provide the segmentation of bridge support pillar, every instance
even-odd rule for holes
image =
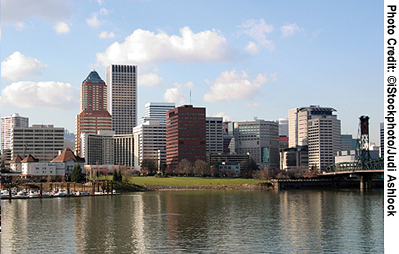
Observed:
[[[363,190],[367,190],[372,189],[372,176],[370,175],[361,175],[360,178],[360,189]]]

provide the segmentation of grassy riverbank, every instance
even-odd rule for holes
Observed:
[[[126,178],[124,176],[124,182],[127,179],[128,182],[136,185],[146,186],[151,185],[183,185],[187,186],[202,185],[229,185],[234,184],[232,185],[241,184],[257,184],[262,181],[253,179],[233,178],[220,178],[204,177],[206,178],[198,177],[146,177],[134,176],[130,176]],[[112,180],[112,176],[103,179]]]

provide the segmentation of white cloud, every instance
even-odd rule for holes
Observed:
[[[56,22],[68,20],[72,15],[73,11],[71,1],[67,0],[40,0],[40,5],[37,1],[27,0],[20,0],[16,1],[12,0],[6,1],[1,1],[1,20],[2,24],[15,23],[19,23],[24,21],[33,17],[40,17],[44,19],[52,22]]]
[[[103,22],[98,19],[99,14],[100,15],[105,16],[103,15],[108,15],[109,11],[107,9],[103,8],[101,8],[99,12],[95,13],[92,13],[92,17],[91,18],[87,18],[86,21],[89,26],[96,27],[100,26]]]
[[[216,113],[211,116],[214,117],[223,117],[223,121],[232,121],[232,118],[229,114],[228,116],[225,112],[218,112],[220,113]]]
[[[3,77],[14,81],[18,79],[23,78],[42,75],[42,71],[47,65],[42,63],[37,59],[28,57],[24,55],[17,51],[12,54],[5,60],[1,64],[1,77]]]
[[[226,71],[222,72],[211,87],[209,92],[204,95],[204,100],[208,102],[214,102],[226,100],[252,100],[260,91],[262,85],[268,81],[265,75],[259,73],[255,80],[249,80],[247,73],[243,70],[240,75],[234,70],[230,72]]]
[[[110,32],[104,31],[100,33],[99,37],[102,38],[113,38],[115,36],[113,32]]]
[[[260,51],[260,47],[259,47],[253,42],[249,42],[247,46],[245,47],[245,51],[247,51],[251,53],[251,54],[255,54]]]
[[[182,92],[182,87],[181,85],[176,83],[175,86],[175,87],[167,89],[163,96],[163,99],[168,102],[178,104],[183,104],[186,102],[185,97]]]
[[[162,77],[160,77],[155,73],[146,73],[148,74],[139,75],[138,80],[138,82],[139,86],[154,87],[160,85],[162,80]]]
[[[243,23],[240,27],[243,28],[242,33],[246,34],[253,38],[257,41],[259,45],[270,50],[273,50],[274,48],[272,41],[266,39],[266,34],[270,34],[273,30],[273,26],[271,25],[266,24],[264,20],[262,19],[258,20],[254,20],[250,19]],[[255,43],[251,42],[253,43],[248,44],[246,48],[244,49],[252,53],[255,51]]]
[[[24,29],[25,29],[25,27],[24,22],[19,22],[15,24],[15,27],[18,28],[16,29],[20,31]]]
[[[100,25],[100,21],[97,19],[97,15],[95,13],[91,18],[87,18],[86,21],[89,26],[98,27]]]
[[[264,106],[262,104],[258,103],[254,102],[256,103],[247,103],[246,102],[245,107],[249,108],[252,107],[257,107]]]
[[[18,82],[15,82],[1,90],[1,103],[14,106],[20,108],[38,108],[61,109],[67,110],[71,108],[75,108],[79,103],[79,89],[71,86],[69,83],[55,82],[51,81],[45,82],[41,82],[22,81]]]
[[[192,81],[189,81],[189,82],[184,85],[184,86],[190,88],[188,89],[192,89],[194,85]]]
[[[304,32],[304,30],[303,28],[299,28],[296,23],[288,25],[287,25],[280,27],[280,29],[282,33],[283,36],[286,37],[291,36],[298,32]]]
[[[238,56],[238,54],[229,48],[226,39],[220,35],[215,30],[211,31],[208,30],[196,33],[192,32],[188,26],[180,29],[181,36],[175,35],[170,36],[162,32],[156,34],[152,32],[140,29],[135,30],[131,35],[127,37],[123,43],[116,42],[109,46],[104,53],[97,53],[97,60],[105,66],[115,62],[126,64],[128,63],[143,64],[153,64],[172,61],[183,62],[225,61],[227,61]]]
[[[69,26],[65,23],[63,22],[59,22],[55,25],[54,29],[55,28],[57,34],[59,34],[68,33],[70,30]]]

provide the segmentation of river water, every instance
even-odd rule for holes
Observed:
[[[136,193],[110,196],[17,200],[1,200],[2,218],[1,253],[383,253],[384,232],[383,227],[383,189],[364,192],[357,190],[309,190],[265,191],[217,191],[171,191]]]

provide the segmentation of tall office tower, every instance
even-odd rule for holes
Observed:
[[[150,160],[154,162],[157,166],[159,171],[159,168],[166,163],[166,125],[162,124],[158,121],[147,121],[133,128],[133,132],[134,138],[134,166],[139,169],[143,160]]]
[[[108,110],[112,117],[112,129],[116,135],[123,134],[133,134],[133,129],[136,125],[137,113],[137,87],[136,78],[137,66],[133,65],[111,65],[106,68],[106,80],[108,92]]]
[[[223,153],[223,118],[221,117],[206,117],[206,151],[207,155],[219,153]]]
[[[323,107],[311,105],[310,107],[306,107],[296,108],[289,110],[289,120],[288,118],[289,124],[289,147],[292,147],[308,145],[308,120],[313,118],[317,118],[323,116],[331,116],[335,109],[327,107]]]
[[[159,121],[161,125],[162,124],[166,124],[166,113],[167,111],[175,108],[175,103],[170,103],[154,102],[150,102],[146,104],[145,105],[145,116],[141,119],[140,123],[143,123],[147,121]]]
[[[97,72],[93,69],[87,77],[83,82],[81,88],[81,94],[80,107],[81,111],[76,117],[75,143],[75,147],[77,155],[81,156],[81,133],[95,134],[99,131],[104,130],[106,131],[111,130],[111,116],[107,110],[107,87],[105,83],[101,78]]]
[[[11,148],[12,152],[11,156],[13,158],[19,155],[24,158],[26,156],[31,155],[39,159],[51,160],[57,156],[59,151],[64,151],[64,128],[60,127],[55,127],[52,125],[32,125],[32,127],[13,127],[11,134]]]
[[[29,118],[27,117],[22,117],[17,113],[7,117],[2,117],[1,120],[1,149],[2,153],[5,149],[11,149],[11,136],[12,128],[17,127],[21,127],[28,128],[29,122]]]
[[[279,146],[278,127],[278,123],[273,121],[255,120],[256,121],[238,122],[234,122],[234,135],[236,147],[236,152],[239,154],[248,154],[263,170],[263,167],[269,167],[269,169],[274,169],[279,167]]]
[[[335,163],[335,156],[337,152],[342,150],[341,137],[340,133],[341,131],[340,124],[340,120],[337,119],[335,115],[322,115],[308,120],[308,135],[307,139],[308,147],[308,158],[309,168],[315,168],[321,171],[323,171],[326,167]]]
[[[206,161],[206,108],[195,108],[191,105],[185,105],[171,110],[167,111],[166,128],[166,165],[176,169],[179,162],[183,159],[187,159],[193,163],[197,160],[201,160]]]

